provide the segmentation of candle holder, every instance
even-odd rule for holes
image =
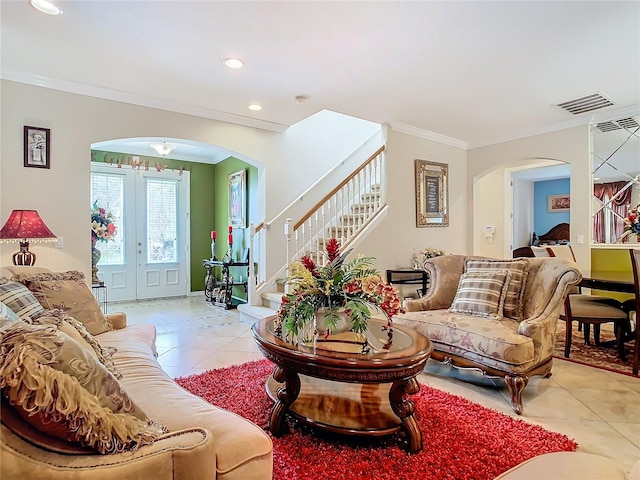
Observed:
[[[229,244],[228,242],[228,248],[223,258],[223,262],[230,263],[232,263],[232,245],[234,245],[230,242]]]
[[[213,239],[211,241],[211,260],[215,261],[216,259],[217,261],[216,253],[216,249],[215,247],[216,241],[217,240]]]

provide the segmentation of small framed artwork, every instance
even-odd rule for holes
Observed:
[[[51,153],[50,144],[51,136],[50,129],[30,126],[24,126],[23,132],[24,150],[24,167],[44,168],[49,169],[51,164]]]
[[[566,212],[570,211],[570,194],[559,194],[557,195],[548,195],[548,212],[556,213],[559,212]]]
[[[415,159],[415,166],[416,196],[416,227],[445,226],[449,226],[448,209],[448,164]]]
[[[246,228],[246,170],[242,170],[229,174],[229,225],[238,228]]]

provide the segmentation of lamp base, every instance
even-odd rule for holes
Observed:
[[[12,260],[14,265],[27,266],[31,266],[35,265],[36,259],[36,255],[29,251],[29,242],[19,242],[20,246],[20,251],[13,254]]]

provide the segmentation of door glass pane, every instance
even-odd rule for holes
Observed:
[[[98,263],[100,265],[121,265],[125,263],[124,248],[126,233],[124,218],[124,176],[116,174],[99,173],[91,172],[91,194],[92,204],[96,203],[98,207],[105,209],[107,213],[111,213],[113,223],[116,228],[116,233],[109,241],[97,241],[96,246],[101,252],[101,257]],[[87,233],[87,241],[90,241],[89,230]]]
[[[147,263],[165,263],[178,261],[177,228],[177,206],[178,182],[173,180],[146,178],[147,204]]]

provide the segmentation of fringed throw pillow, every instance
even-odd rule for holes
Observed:
[[[522,300],[529,266],[529,260],[525,259],[506,260],[470,258],[465,261],[465,273],[478,272],[487,272],[507,270],[511,273],[508,285],[504,307],[504,316],[520,321],[523,320],[523,304]]]
[[[82,323],[90,334],[97,335],[113,329],[101,310],[98,302],[85,282],[84,275],[78,271],[72,270],[67,272],[57,273],[23,274],[16,275],[14,278],[25,285],[32,292],[44,309],[50,310],[55,309],[63,310],[69,315]]]
[[[497,319],[502,317],[507,290],[507,286],[510,278],[510,272],[503,270],[504,271],[484,272],[471,272],[462,275],[460,279],[457,292],[449,311],[455,313],[459,313],[488,318]]]
[[[70,337],[52,326],[37,326],[17,322],[0,330],[0,386],[2,393],[11,405],[21,412],[21,416],[31,423],[32,428],[48,430],[43,433],[91,448],[102,454],[118,453],[151,443],[167,430],[148,419],[144,412],[137,406],[112,374],[87,351]]]

